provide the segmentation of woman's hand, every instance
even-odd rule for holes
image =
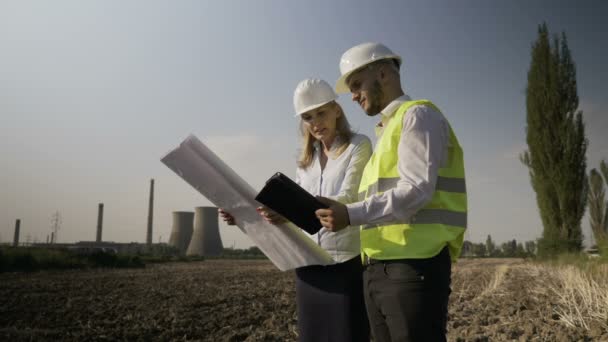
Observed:
[[[282,224],[283,223],[287,222],[287,221],[284,217],[270,209],[266,207],[262,206],[257,208],[256,209],[260,215],[264,218],[264,220],[274,225]]]
[[[229,213],[225,211],[221,208],[218,208],[218,213],[224,222],[229,225],[236,225],[234,217]]]

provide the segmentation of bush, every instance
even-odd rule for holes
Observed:
[[[120,255],[101,251],[90,254],[79,254],[63,249],[25,248],[8,248],[0,250],[0,272],[25,271],[34,271],[48,269],[71,269],[88,268],[107,267],[112,268],[145,267],[144,263],[138,256]]]
[[[539,262],[549,264],[556,267],[573,266],[587,274],[593,274],[597,273],[598,269],[604,269],[608,262],[608,258],[600,257],[591,257],[584,253],[563,253],[551,258],[540,258],[536,260]]]

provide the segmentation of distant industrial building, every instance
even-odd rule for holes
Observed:
[[[123,254],[166,253],[193,256],[218,256],[224,251],[219,231],[217,207],[196,207],[194,212],[190,211],[176,211],[172,213],[172,222],[171,233],[168,244],[152,244],[153,226],[154,180],[151,178],[148,205],[148,212],[145,243],[132,242],[128,243],[120,243],[108,241],[103,241],[103,227],[104,203],[98,203],[97,221],[95,235],[95,241],[81,241],[74,243],[56,243],[56,231],[46,238],[46,243],[26,243],[27,246],[46,248],[56,248],[67,249],[85,253],[100,251]],[[16,219],[13,246],[20,246],[20,220]]]

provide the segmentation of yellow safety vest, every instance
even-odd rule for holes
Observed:
[[[416,259],[435,257],[447,244],[453,262],[459,257],[463,242],[467,221],[467,201],[463,155],[462,149],[450,125],[449,130],[448,163],[444,167],[440,167],[435,191],[431,200],[411,218],[410,223],[380,224],[362,225],[360,234],[362,254],[371,258],[383,260],[411,258]],[[400,179],[398,171],[398,146],[401,136],[404,116],[408,109],[417,105],[427,105],[439,112],[436,106],[427,100],[416,100],[403,103],[386,125],[371,157],[364,170],[359,189],[359,201],[396,187],[397,183]]]

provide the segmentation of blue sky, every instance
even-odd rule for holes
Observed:
[[[517,158],[525,148],[525,93],[531,46],[536,37],[538,24],[546,21],[552,33],[566,31],[577,70],[579,96],[589,136],[588,165],[596,168],[602,158],[608,159],[608,101],[606,97],[608,46],[605,42],[608,5],[600,1],[496,1],[309,1],[303,2],[261,1],[1,1],[0,10],[0,241],[11,241],[15,219],[22,219],[22,238],[43,241],[50,232],[52,214],[58,210],[63,218],[59,241],[94,240],[98,203],[105,203],[104,241],[145,241],[149,178],[156,179],[154,241],[168,241],[171,225],[171,212],[211,204],[158,160],[190,133],[195,134],[256,189],[277,170],[294,175],[296,150],[299,142],[292,104],[293,89],[302,78],[321,77],[333,84],[339,75],[338,62],[343,51],[365,41],[381,41],[403,57],[402,84],[411,97],[431,99],[443,110],[464,147],[469,197],[469,239],[482,242],[489,233],[499,242],[509,239],[530,240],[540,236],[542,228],[526,170]],[[346,94],[339,98],[354,129],[373,138],[374,118],[367,118]],[[252,243],[236,229],[221,226],[221,234],[226,246],[247,247]],[[581,222],[587,239],[590,235],[587,217]]]

